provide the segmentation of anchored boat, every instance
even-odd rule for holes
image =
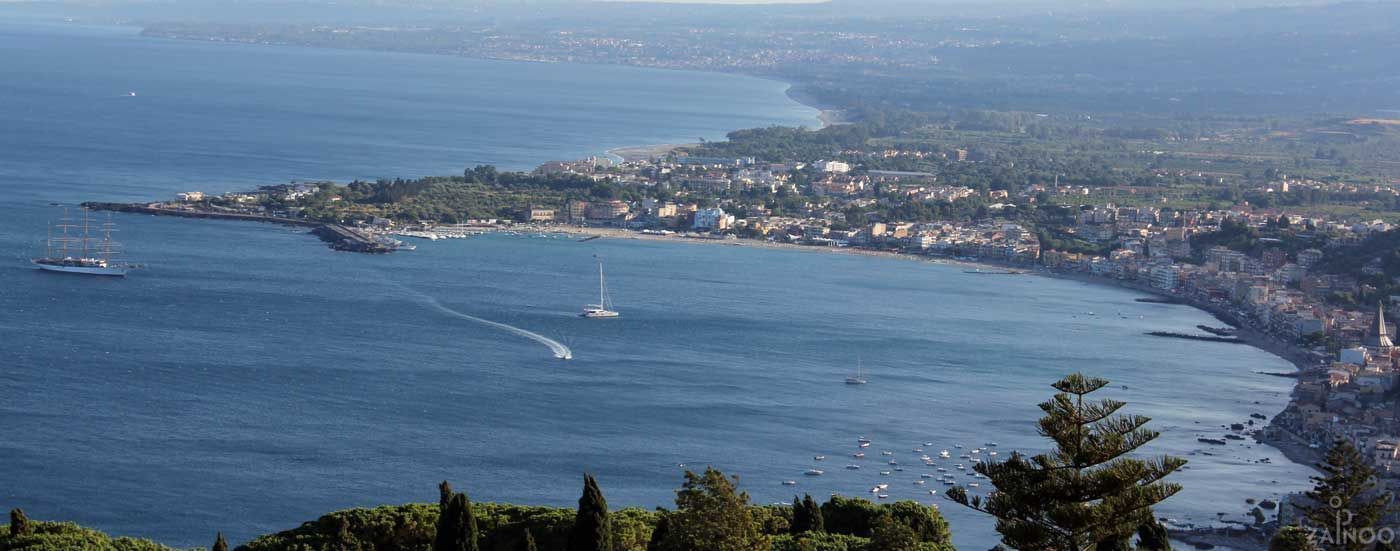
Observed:
[[[31,260],[40,270],[75,274],[124,277],[130,269],[130,265],[114,261],[117,245],[111,238],[111,234],[116,229],[109,215],[107,221],[94,229],[90,220],[90,211],[84,207],[81,225],[72,219],[66,209],[58,225],[50,224],[45,256]]]

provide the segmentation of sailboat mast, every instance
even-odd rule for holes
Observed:
[[[53,232],[52,230],[53,226],[51,220],[48,224],[46,245],[45,258],[53,258]]]
[[[68,209],[65,207],[61,226],[62,230],[61,247],[61,251],[63,258],[68,258],[69,230],[71,219]]]
[[[89,258],[89,252],[90,226],[89,228],[90,212],[87,208],[83,208],[83,222],[82,245],[82,254],[81,258]]]
[[[103,246],[103,260],[110,262],[111,258],[112,246],[111,237],[112,227],[111,214],[108,212],[107,222],[103,224],[104,237]]]
[[[603,269],[603,263],[600,257],[598,260],[600,287],[600,294],[599,307],[605,309],[607,308],[604,274]]]

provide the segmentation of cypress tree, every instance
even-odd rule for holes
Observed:
[[[216,540],[212,547],[211,551],[228,551],[229,547],[227,542],[221,532],[218,532],[216,536]]]
[[[990,478],[997,491],[984,500],[979,496],[969,497],[964,488],[953,488],[944,494],[951,500],[996,517],[996,528],[1007,548],[1026,550],[1084,551],[1102,543],[1109,546],[1127,541],[1140,526],[1153,521],[1152,507],[1180,491],[1180,485],[1162,481],[1185,464],[1183,459],[1166,456],[1147,461],[1126,456],[1156,438],[1159,433],[1143,428],[1151,419],[1141,416],[1117,414],[1125,404],[1116,400],[1088,401],[1085,396],[1109,385],[1108,381],[1075,373],[1052,385],[1059,393],[1039,407],[1047,414],[1039,421],[1039,432],[1057,444],[1053,452],[1028,458],[1014,452],[1006,462],[978,463],[974,469]]]
[[[524,537],[522,547],[522,551],[537,551],[537,545],[530,530],[527,527],[524,531]]]
[[[453,489],[448,481],[444,480],[439,484],[440,496],[440,503],[439,501],[440,511],[446,508],[453,495]]]
[[[792,514],[793,518],[790,527],[790,533],[793,535],[799,535],[804,533],[810,531],[810,522],[807,515],[808,513],[802,501],[796,496],[794,496],[792,506]]]
[[[31,532],[29,521],[22,509],[17,508],[10,510],[10,517],[9,534],[11,538],[27,535]]]
[[[569,535],[567,547],[568,551],[612,551],[612,539],[611,528],[606,501],[593,476],[585,474],[583,492],[578,502],[578,508],[574,525]]]
[[[647,551],[661,551],[663,548],[663,544],[669,532],[669,515],[662,510],[658,509],[659,516],[655,527],[652,532],[650,539],[647,546]]]
[[[805,517],[809,525],[809,531],[818,532],[825,532],[824,519],[820,507],[814,499],[809,494],[805,494],[802,504],[806,512]]]
[[[1369,546],[1356,538],[1334,533],[1341,519],[1349,520],[1344,526],[1356,529],[1376,527],[1389,508],[1391,496],[1375,491],[1377,484],[1375,472],[1351,443],[1345,440],[1338,440],[1328,452],[1323,463],[1317,466],[1324,476],[1311,478],[1316,486],[1306,494],[1313,504],[1297,507],[1312,527],[1318,527],[1324,548],[1348,551],[1360,551]]]
[[[434,540],[433,551],[478,551],[478,538],[476,522],[471,510],[471,503],[465,493],[457,493],[449,500],[448,505],[440,514],[437,526],[437,533]]]

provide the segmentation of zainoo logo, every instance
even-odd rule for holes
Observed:
[[[1395,531],[1389,527],[1378,528],[1371,526],[1358,527],[1352,525],[1355,516],[1352,511],[1344,509],[1342,501],[1339,497],[1332,497],[1328,504],[1333,510],[1333,522],[1331,526],[1304,526],[1313,542],[1322,545],[1341,545],[1353,543],[1367,545],[1378,543],[1391,544],[1396,541]]]

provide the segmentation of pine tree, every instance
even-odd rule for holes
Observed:
[[[824,519],[820,507],[814,499],[809,494],[805,494],[802,505],[806,511],[805,515],[809,526],[808,530],[815,532],[825,532]]]
[[[478,551],[478,535],[476,522],[472,513],[470,499],[463,493],[456,493],[449,501],[447,507],[441,511],[437,526],[437,533],[434,540],[433,551]]]
[[[14,538],[30,534],[31,530],[29,520],[22,509],[16,508],[10,511],[10,515],[9,534],[11,538]]]
[[[1155,520],[1139,526],[1138,531],[1138,536],[1139,540],[1138,547],[1143,551],[1172,551],[1170,540],[1170,536],[1166,528],[1161,524]]]
[[[216,540],[211,549],[211,551],[228,551],[229,547],[227,542],[221,532],[216,532]]]
[[[612,536],[607,503],[593,476],[586,474],[584,478],[584,490],[579,500],[575,522],[568,539],[567,551],[612,551]]]
[[[1107,386],[1109,381],[1075,373],[1052,385],[1059,393],[1039,407],[1047,414],[1039,421],[1039,432],[1057,445],[1053,452],[1028,458],[1014,452],[1005,462],[976,464],[976,471],[987,476],[997,489],[989,498],[970,497],[964,488],[954,488],[945,493],[949,499],[993,516],[1005,546],[1022,551],[1082,551],[1103,544],[1127,541],[1140,526],[1153,521],[1152,507],[1178,492],[1181,487],[1162,480],[1185,464],[1185,460],[1166,456],[1147,461],[1126,456],[1156,438],[1159,433],[1144,428],[1150,418],[1117,414],[1125,404],[1116,400],[1086,401],[1085,396]]]
[[[1318,549],[1307,530],[1297,526],[1287,526],[1278,531],[1271,540],[1269,546],[1269,551],[1314,551]]]
[[[661,546],[662,551],[769,551],[770,543],[753,518],[749,508],[749,495],[736,489],[736,481],[711,467],[702,475],[687,471],[682,489],[677,491],[677,510],[668,515],[667,532]]]
[[[1312,477],[1315,487],[1305,494],[1312,504],[1297,506],[1309,525],[1328,530],[1320,540],[1320,547],[1337,550],[1360,551],[1366,548],[1366,544],[1344,534],[1334,534],[1340,515],[1349,520],[1344,526],[1355,529],[1375,528],[1390,506],[1391,496],[1375,491],[1377,484],[1376,473],[1351,443],[1345,440],[1338,440],[1328,452],[1323,463],[1317,466],[1324,476]]]

